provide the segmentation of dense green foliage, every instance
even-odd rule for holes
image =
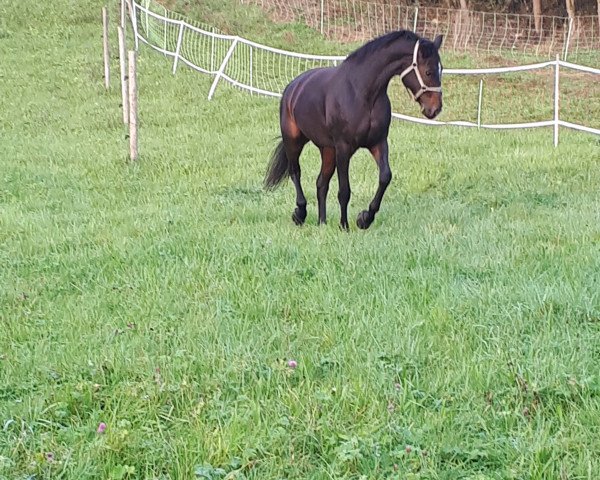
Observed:
[[[572,479],[595,478],[600,470],[600,312],[599,141],[591,136],[562,132],[559,149],[551,148],[551,131],[492,132],[429,128],[394,122],[391,135],[391,162],[395,177],[374,225],[367,231],[340,232],[334,182],[329,200],[330,224],[316,227],[314,183],[319,164],[314,147],[303,156],[304,181],[310,204],[306,227],[292,225],[293,195],[291,184],[267,195],[260,184],[277,129],[277,101],[250,96],[221,84],[212,103],[205,100],[211,80],[183,67],[172,76],[168,60],[143,47],[139,57],[140,113],[140,161],[129,164],[116,80],[107,94],[103,89],[98,2],[61,0],[0,5],[0,246],[0,479],[245,478],[467,478]],[[352,215],[365,208],[376,187],[376,170],[363,152],[351,162]]]

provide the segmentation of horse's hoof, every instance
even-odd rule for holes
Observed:
[[[306,210],[301,210],[298,208],[296,208],[293,213],[292,215],[292,219],[296,225],[301,226],[305,221],[307,213]]]
[[[373,220],[373,218],[367,210],[362,210],[364,211],[360,212],[357,218],[357,224],[358,228],[363,229],[368,229],[371,224]]]

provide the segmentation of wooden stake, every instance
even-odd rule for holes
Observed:
[[[137,93],[136,70],[136,51],[128,51],[129,73],[128,77],[129,87],[129,129],[130,151],[130,158],[133,162],[137,159],[138,153],[137,109]]]
[[[554,91],[554,147],[558,147],[559,137],[559,97],[560,91],[559,87],[560,75],[560,58],[558,54],[556,56],[555,68]]]
[[[104,65],[104,72],[105,88],[109,90],[110,84],[110,68],[109,61],[110,63],[109,52],[109,46],[108,23],[108,12],[106,7],[102,7],[103,31],[103,43]]]
[[[124,31],[126,27],[126,0],[121,0],[120,17],[120,18],[121,27]]]
[[[125,43],[124,31],[119,25],[118,30],[119,54],[120,74],[123,114],[123,123],[128,125],[129,119],[129,102],[127,90],[126,56]]]

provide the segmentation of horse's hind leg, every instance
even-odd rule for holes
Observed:
[[[367,210],[363,210],[357,217],[357,226],[362,229],[366,229],[370,226],[374,219],[375,215],[379,210],[383,196],[388,186],[391,181],[392,175],[388,160],[388,143],[386,138],[382,142],[370,148],[370,151],[374,158],[379,169],[379,184],[375,195]]]
[[[296,225],[302,225],[306,218],[307,212],[306,208],[307,202],[301,184],[301,171],[299,158],[304,146],[308,140],[301,134],[295,138],[284,135],[284,146],[288,162],[288,166],[290,177],[296,189],[296,204],[297,206],[292,215],[292,219]]]

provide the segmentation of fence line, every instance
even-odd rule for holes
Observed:
[[[207,98],[211,99],[221,79],[240,89],[267,96],[280,97],[285,86],[297,75],[311,68],[334,66],[344,60],[346,56],[331,56],[309,55],[272,48],[240,37],[218,33],[206,25],[194,25],[149,0],[142,0],[146,6],[132,1],[133,32],[139,40],[165,55],[173,58],[173,72],[175,74],[179,60],[197,71],[215,76]],[[435,125],[451,125],[492,129],[515,129],[553,126],[555,133],[555,146],[558,140],[558,127],[563,127],[600,135],[600,129],[586,125],[560,120],[559,83],[560,67],[599,76],[600,70],[563,61],[558,56],[552,61],[514,67],[503,67],[480,69],[445,69],[444,73],[451,76],[466,76],[490,74],[504,74],[554,68],[553,96],[554,100],[553,119],[529,122],[481,124],[481,108],[482,82],[480,82],[477,123],[465,120],[449,121],[428,120],[394,112],[393,117],[422,124]]]
[[[600,27],[597,16],[578,16],[573,18],[556,16],[541,16],[538,30],[533,15],[472,11],[432,7],[399,5],[394,0],[239,0],[244,4],[254,3],[281,20],[302,22],[329,38],[339,41],[363,41],[393,30],[408,29],[430,38],[443,33],[446,38],[445,45],[456,52],[469,52],[506,55],[529,54],[539,58],[553,58],[559,53],[566,61],[569,54],[576,58],[582,54],[593,53],[600,50]]]

